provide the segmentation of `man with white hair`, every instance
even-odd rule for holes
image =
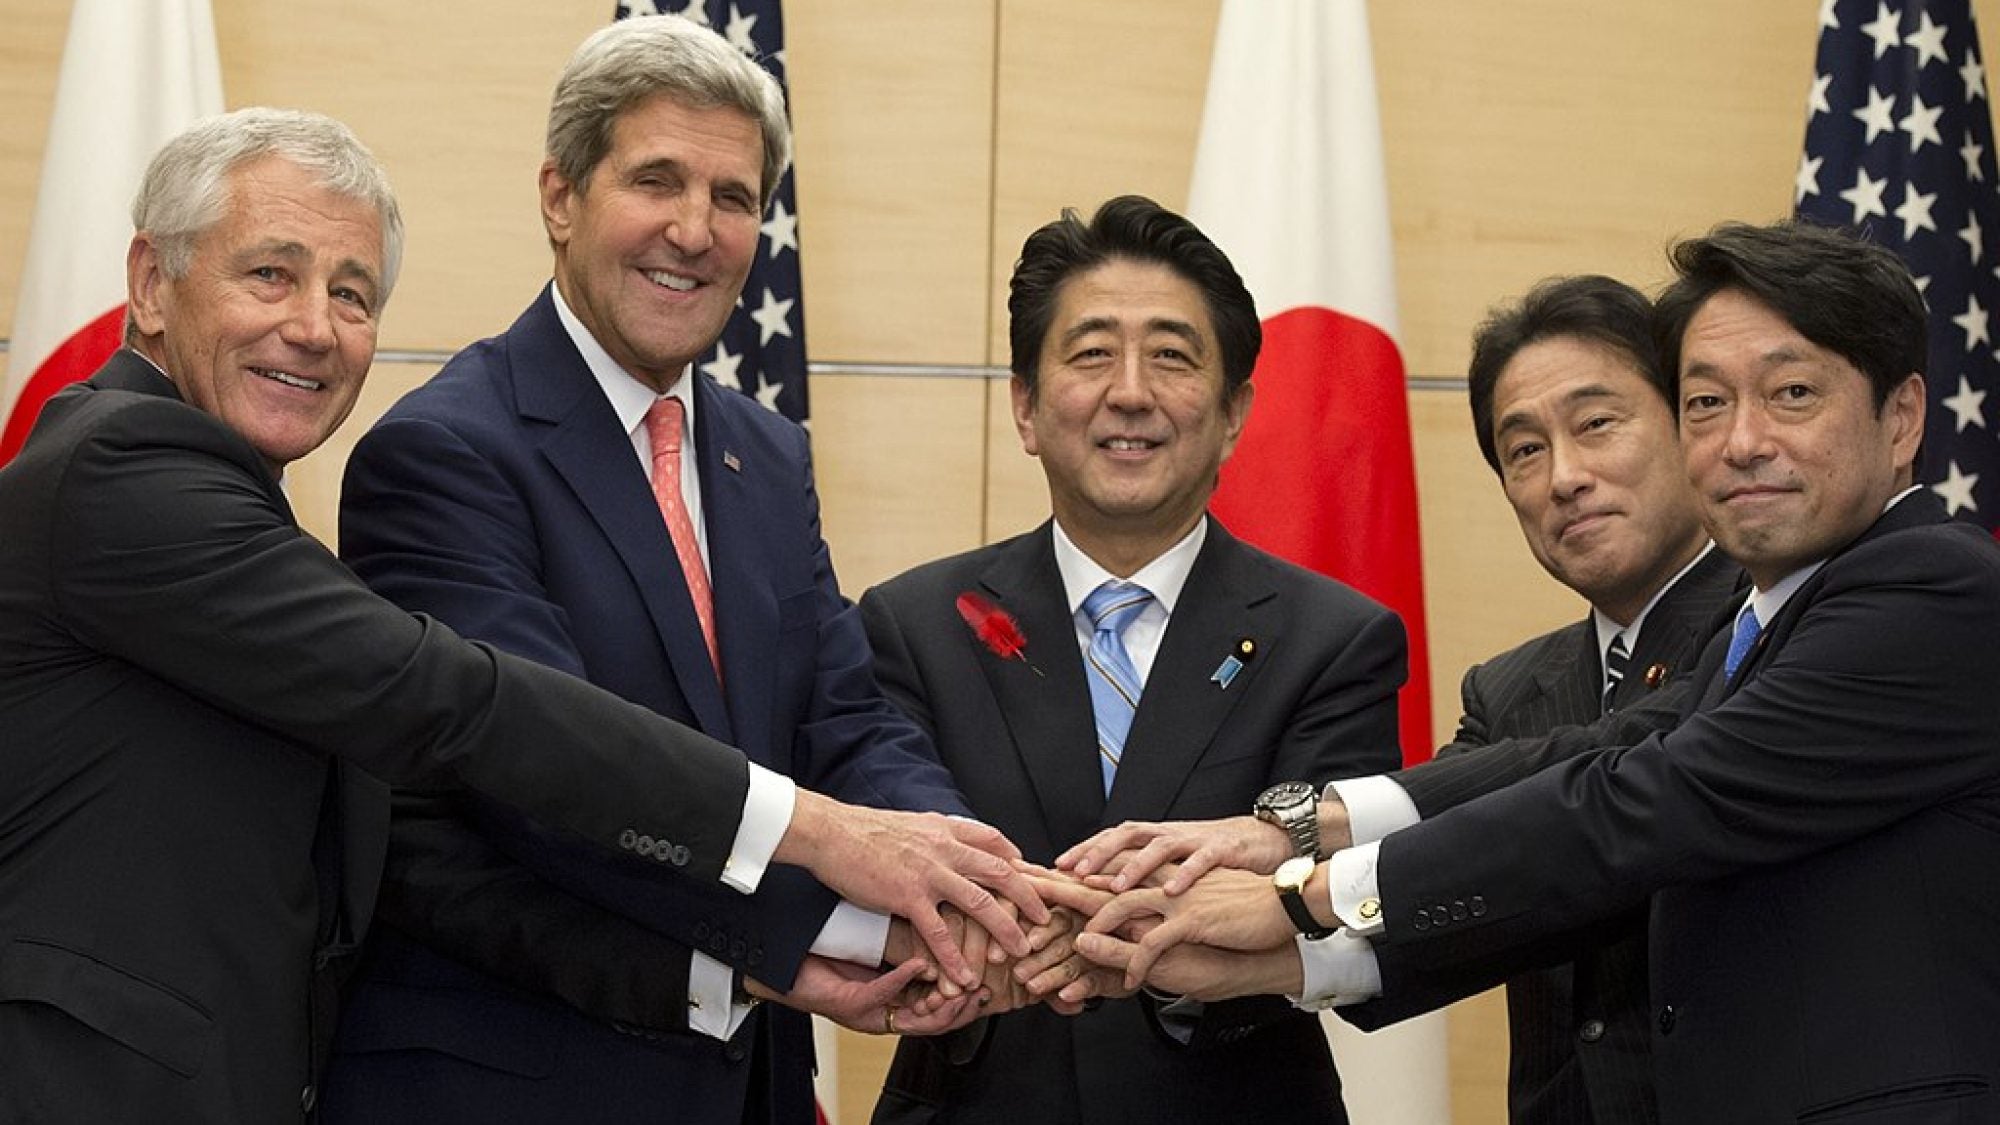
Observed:
[[[134,206],[126,345],[91,378],[51,400],[21,453],[0,476],[0,1121],[274,1122],[311,1115],[342,973],[371,917],[389,812],[379,781],[462,785],[517,807],[655,879],[755,888],[766,862],[805,864],[871,907],[918,913],[942,896],[976,904],[986,894],[950,867],[1004,890],[1013,885],[999,834],[972,825],[852,808],[784,785],[776,835],[739,832],[747,794],[768,781],[735,750],[574,680],[474,643],[374,596],[295,523],[279,481],[285,465],[319,446],[350,412],[372,359],[380,312],[394,284],[403,232],[381,168],[344,126],[320,115],[252,108],[196,124],[154,158]]]

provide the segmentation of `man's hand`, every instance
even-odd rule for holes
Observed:
[[[791,991],[780,995],[753,979],[745,978],[746,991],[761,998],[776,1001],[801,1011],[821,1015],[846,1028],[868,1034],[933,1035],[961,1027],[979,1014],[979,1005],[969,993],[931,1006],[921,1012],[905,1006],[908,990],[919,978],[927,963],[914,958],[888,971],[874,970],[811,954],[803,960]]]
[[[1125,961],[1125,986],[1135,987],[1147,980],[1155,961],[1168,950],[1185,942],[1238,951],[1261,952],[1289,944],[1296,930],[1282,906],[1269,877],[1252,872],[1223,868],[1210,871],[1181,895],[1171,895],[1161,886],[1147,886],[1124,892],[1097,911],[1085,929],[1088,934],[1113,934],[1135,922],[1143,924],[1156,916],[1162,921],[1137,939],[1137,947]],[[1154,875],[1159,884],[1173,879],[1171,870]],[[1098,943],[1084,942],[1078,948],[1086,953]]]
[[[1303,990],[1303,969],[1295,941],[1260,952],[1227,951],[1203,945],[1181,944],[1164,951],[1144,972],[1144,984],[1154,989],[1210,1003],[1250,995],[1297,995]],[[1141,945],[1109,934],[1083,934],[1077,939],[1077,950],[1103,966],[1098,976],[1124,976],[1141,949]]]
[[[1018,908],[1021,916],[1034,925],[1048,921],[1049,913],[1024,875],[1009,864],[1020,852],[992,827],[930,813],[920,814],[850,806],[804,789],[798,789],[792,822],[772,858],[807,868],[826,885],[858,905],[908,919],[944,974],[967,990],[978,986],[981,972],[964,957],[938,907],[947,901],[971,918],[1015,957],[1032,952],[1022,926],[994,896],[995,891]]]
[[[1082,877],[1100,874],[1111,876],[1111,889],[1121,892],[1140,885],[1165,863],[1179,863],[1179,871],[1162,886],[1168,894],[1181,894],[1205,873],[1217,867],[1234,867],[1268,875],[1294,853],[1290,838],[1283,829],[1249,815],[1208,821],[1146,822],[1130,821],[1103,831],[1067,850],[1056,861],[1057,867]]]

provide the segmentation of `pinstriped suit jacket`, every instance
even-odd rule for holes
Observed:
[[[1645,912],[1637,911],[1596,932],[1596,942],[1576,948],[1574,961],[1522,972],[1507,982],[1511,1045],[1508,1109],[1513,1125],[1620,1125],[1658,1120],[1651,1075]],[[1438,762],[1399,776],[1425,817],[1533,771],[1537,759],[1492,742],[1538,738],[1559,727],[1593,723],[1600,716],[1602,674],[1594,627],[1588,618],[1520,645],[1467,672],[1462,683],[1463,716],[1452,743],[1440,749]],[[1673,679],[1691,673],[1717,618],[1739,596],[1740,570],[1719,553],[1713,551],[1664,593],[1647,618],[1614,703],[1635,724],[1672,720],[1685,687],[1664,690]]]

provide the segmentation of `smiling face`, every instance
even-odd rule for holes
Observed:
[[[747,276],[758,241],[762,140],[756,121],[734,108],[689,108],[665,96],[656,96],[620,113],[613,126],[611,147],[583,184],[573,184],[546,162],[541,173],[542,214],[556,254],[556,277],[562,296],[597,341],[628,372],[662,392],[719,337]]]
[[[282,157],[266,156],[241,164],[226,175],[227,200],[222,218],[196,238],[188,271],[179,279],[167,276],[152,236],[140,231],[128,252],[128,285],[136,348],[160,366],[189,403],[219,418],[245,437],[276,471],[321,445],[351,412],[376,348],[384,237],[376,208],[318,186],[312,175]]]
[[[1922,434],[1925,410],[1923,380],[1915,373],[1896,385],[1878,411],[1868,377],[1845,358],[1810,342],[1775,311],[1740,290],[1724,289],[1708,299],[1686,324],[1681,351],[1681,432],[1690,476],[1698,492],[1704,521],[1721,549],[1745,568],[1759,589],[1767,589],[1800,568],[1826,558],[1858,536],[1880,516],[1889,499],[1913,482],[1913,464]]]
[[[1240,436],[1252,396],[1248,383],[1226,398],[1219,348],[1204,301],[1195,285],[1164,265],[1115,259],[1063,281],[1040,357],[1034,394],[1017,377],[1012,384],[1014,418],[1026,452],[1042,460],[1057,519],[1082,549],[1112,572],[1128,575],[1188,533],[1204,511],[1219,469]]]
[[[1629,624],[1659,588],[1691,560],[1705,539],[1682,465],[1669,406],[1624,353],[1596,341],[1558,335],[1522,347],[1503,369],[1495,385],[1493,408],[1495,445],[1503,486],[1532,552],[1549,573],[1620,624]]]

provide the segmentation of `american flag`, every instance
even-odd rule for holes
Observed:
[[[752,396],[766,407],[803,424],[809,419],[807,372],[797,214],[793,169],[786,167],[764,219],[758,252],[736,308],[710,356],[695,365],[722,385]],[[770,71],[787,90],[782,19],[778,0],[619,0],[613,18],[662,14],[680,15],[715,30]]]
[[[1803,218],[1856,228],[1902,255],[1922,289],[1929,309],[1928,422],[1918,479],[1938,494],[1953,515],[1994,530],[2000,522],[2000,351],[1993,319],[2000,311],[2000,180],[1996,169],[1991,109],[1970,0],[1821,0],[1816,75],[1809,93],[1805,147],[1795,184],[1795,212]]]

